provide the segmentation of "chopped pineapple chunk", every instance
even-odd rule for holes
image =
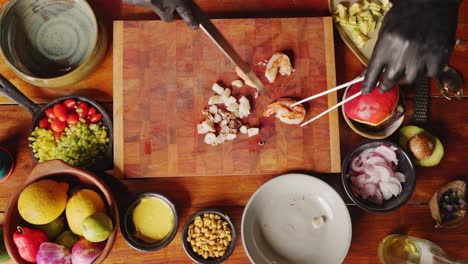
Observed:
[[[351,5],[349,9],[349,13],[350,15],[354,15],[359,13],[361,9],[361,4],[359,2],[355,2],[355,3]]]
[[[347,30],[351,32],[351,36],[356,45],[361,48],[363,47],[369,39],[369,34],[379,28],[383,19],[384,13],[391,8],[391,3],[387,0],[361,0],[350,5],[349,10],[346,6],[346,4],[340,3],[338,4],[336,9],[333,13],[335,22]]]

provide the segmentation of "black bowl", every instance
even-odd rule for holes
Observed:
[[[384,140],[367,140],[357,145],[345,158],[342,167],[342,176],[341,176],[343,185],[346,192],[352,201],[361,208],[370,212],[382,213],[392,211],[397,209],[404,205],[410,198],[415,188],[416,181],[414,165],[406,152],[397,145],[392,142]],[[380,146],[381,145],[392,146],[396,148],[396,152],[398,161],[398,171],[406,175],[405,182],[402,183],[402,192],[397,197],[393,196],[388,200],[384,200],[382,205],[378,205],[360,197],[356,196],[350,188],[351,182],[347,175],[349,171],[349,163],[352,158],[366,149]]]
[[[150,192],[146,192],[138,195],[124,210],[121,214],[120,228],[123,236],[129,245],[138,250],[143,251],[156,251],[161,249],[167,246],[174,238],[177,232],[178,228],[178,217],[175,206],[169,199],[162,195],[157,193]],[[149,243],[139,238],[135,237],[135,227],[132,220],[133,210],[144,197],[152,197],[160,199],[163,201],[171,208],[174,215],[174,223],[172,231],[161,241],[153,243]]]
[[[188,218],[183,227],[182,234],[181,236],[184,250],[191,260],[197,263],[208,264],[214,264],[221,263],[227,260],[234,250],[237,242],[237,237],[234,225],[228,216],[220,211],[213,209],[207,209],[205,210],[201,210],[193,214]],[[195,218],[198,216],[202,216],[205,214],[212,214],[220,216],[221,220],[228,222],[229,226],[231,230],[231,234],[232,238],[229,244],[225,253],[222,257],[214,258],[209,258],[205,259],[193,251],[191,246],[189,242],[187,242],[188,231],[189,225],[193,223]]]

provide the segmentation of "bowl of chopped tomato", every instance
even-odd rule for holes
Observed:
[[[0,92],[28,110],[34,116],[28,138],[30,149],[34,160],[39,163],[44,161],[57,159],[65,162],[70,165],[95,170],[106,170],[112,168],[113,154],[112,140],[113,136],[112,125],[112,120],[103,107],[99,104],[91,99],[81,96],[67,96],[58,98],[41,107],[33,102],[5,78],[0,75]]]

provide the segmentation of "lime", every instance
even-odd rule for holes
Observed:
[[[47,236],[50,241],[52,241],[64,230],[65,226],[65,216],[61,216],[49,223],[44,225],[37,225],[34,227],[44,232]]]
[[[104,213],[96,213],[87,217],[86,217],[82,223],[82,227],[83,235],[88,241],[95,242],[100,242],[106,240],[110,235],[113,229],[112,220]]]
[[[20,194],[18,200],[18,210],[23,219],[29,223],[36,225],[42,225],[50,223],[59,217],[65,209],[67,202],[67,198],[68,184],[63,182],[59,182],[47,179],[48,180],[41,180],[33,183],[26,187]]]
[[[70,250],[72,249],[74,244],[78,241],[79,237],[71,232],[69,230],[62,232],[57,238],[54,243],[64,246]]]

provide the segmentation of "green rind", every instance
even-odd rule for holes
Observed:
[[[399,143],[400,145],[405,151],[410,152],[408,148],[408,141],[414,136],[422,132],[424,132],[434,139],[435,143],[435,147],[433,152],[431,156],[423,160],[414,159],[414,162],[418,165],[424,167],[429,167],[436,166],[440,162],[444,155],[444,149],[442,144],[440,140],[422,128],[415,126],[409,125],[411,126],[406,126],[401,128],[399,132],[400,136]]]
[[[425,131],[425,130],[419,127],[410,125],[411,126],[406,126],[401,128],[399,131],[400,138],[399,143],[401,147],[407,151],[408,151],[408,147],[407,149],[409,139],[418,134]]]
[[[433,152],[431,156],[423,160],[416,160],[415,163],[420,166],[426,167],[430,167],[435,166],[440,162],[444,155],[444,151],[443,146],[440,140],[436,137],[434,137],[435,139],[435,147]]]

